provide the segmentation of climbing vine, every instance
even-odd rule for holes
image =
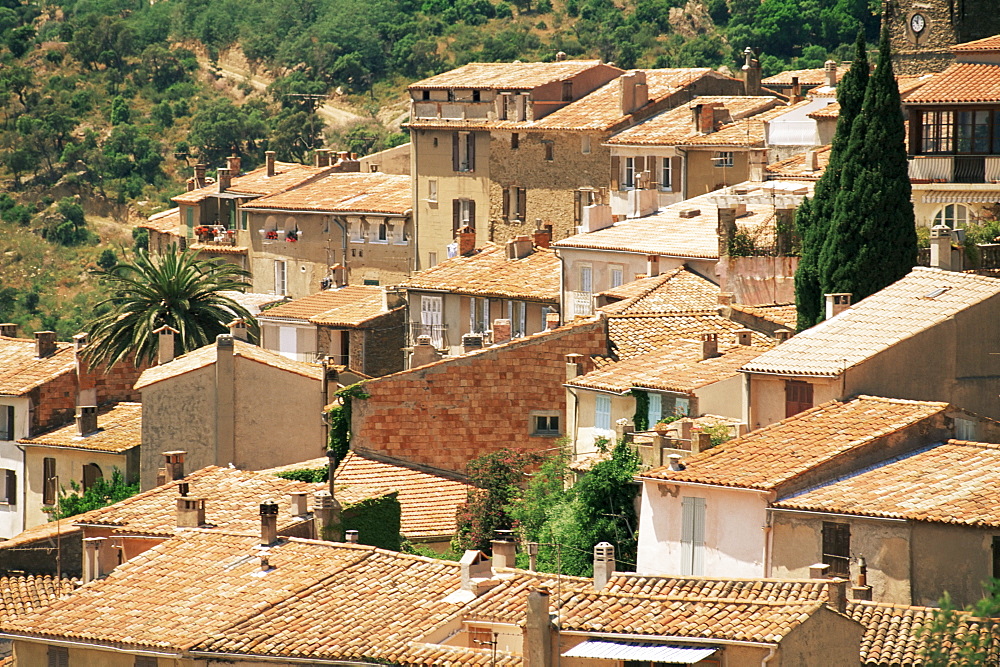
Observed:
[[[630,392],[635,399],[636,405],[633,421],[636,432],[646,431],[650,425],[648,423],[648,416],[649,396],[647,392],[633,388]]]
[[[347,455],[350,446],[351,430],[351,406],[354,399],[367,399],[370,395],[364,389],[361,382],[339,389],[335,394],[339,399],[339,404],[332,406],[327,413],[327,421],[329,428],[328,448],[336,454],[333,463],[335,467]]]

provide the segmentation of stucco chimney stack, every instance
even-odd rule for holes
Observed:
[[[808,149],[805,154],[805,168],[809,171],[813,171],[813,172],[818,170],[818,154],[816,149]]]
[[[57,348],[56,343],[56,333],[52,331],[35,331],[36,351],[36,358],[44,358],[49,356],[55,352]]]
[[[582,374],[582,364],[583,356],[580,354],[573,353],[565,355],[566,369],[566,380],[569,381]]]
[[[90,405],[88,406],[81,405],[76,407],[75,419],[78,435],[82,437],[87,436],[98,431],[97,420],[97,406]]]
[[[512,329],[511,320],[507,319],[496,319],[493,323],[493,344],[502,344],[510,341],[512,337]]]
[[[241,169],[241,158],[235,155],[227,157],[227,167],[229,171],[231,177],[239,176]]]
[[[236,318],[227,325],[230,331],[230,335],[234,338],[246,342],[248,339],[248,330],[246,321],[242,318]]]
[[[520,235],[507,242],[507,258],[511,260],[521,259],[531,254],[534,248],[531,237],[524,235]]]
[[[737,341],[739,345],[748,346],[753,345],[753,331],[745,328],[736,330]]]
[[[261,523],[260,544],[266,546],[273,544],[277,541],[277,527],[278,507],[277,503],[270,501],[266,501],[259,506]]]
[[[720,292],[718,299],[719,306],[730,307],[733,302],[734,294],[727,292]]]
[[[441,355],[432,344],[431,336],[427,335],[422,335],[417,337],[417,344],[413,347],[410,358],[410,368],[414,368],[435,362],[441,359]]]
[[[750,96],[761,95],[761,69],[759,60],[754,57],[755,55],[753,49],[748,46],[744,50],[745,63],[741,69],[742,76],[744,83],[744,94]]]
[[[718,349],[718,333],[705,333],[701,335],[701,356],[702,360],[705,360],[719,356]]]
[[[647,275],[650,277],[654,277],[659,275],[659,255],[648,255],[646,259],[647,259]]]
[[[17,327],[17,323],[0,323],[0,336],[13,338],[16,337]]]
[[[179,495],[176,500],[176,513],[177,527],[182,528],[197,528],[206,523],[205,504],[205,499],[196,497]]]
[[[158,346],[158,356],[157,360],[160,365],[167,363],[173,359],[175,355],[175,338],[180,332],[168,325],[163,325],[154,331],[158,336],[157,342]]]
[[[231,174],[229,168],[219,168],[217,171],[217,179],[218,191],[222,193],[226,192],[231,186]]]
[[[100,567],[100,552],[102,544],[108,538],[102,537],[92,537],[83,539],[84,547],[83,583],[85,584],[101,577],[102,573]]]
[[[185,478],[184,460],[185,462],[186,451],[180,450],[163,452],[165,463],[166,481],[173,481]]]
[[[829,606],[841,613],[846,613],[847,593],[848,580],[840,578],[831,579],[827,584],[827,588],[828,602]]]
[[[707,450],[711,448],[711,435],[702,431],[692,432],[690,439],[692,454],[696,454]]]
[[[558,328],[560,325],[560,314],[557,312],[548,312],[545,316],[545,326],[546,330],[552,330]]]
[[[827,87],[833,88],[837,86],[837,65],[835,61],[831,60],[827,60],[824,64],[825,82]]]
[[[871,601],[872,597],[872,587],[867,584],[867,566],[864,557],[860,557],[858,562],[859,570],[857,585],[851,588],[851,595],[854,600],[860,600]]]
[[[348,280],[346,267],[339,263],[337,263],[330,267],[330,271],[334,287],[343,287],[347,285]]]
[[[775,330],[774,335],[775,340],[780,344],[789,340],[792,335],[792,331],[788,329],[783,328]]]
[[[492,548],[492,568],[512,568],[516,567],[516,542],[503,539],[504,540],[494,540],[491,542]]]
[[[952,262],[951,229],[945,225],[934,225],[930,231],[930,267],[949,271],[952,270]]]
[[[825,295],[825,319],[830,319],[850,307],[852,294],[848,293],[831,293]]]
[[[483,348],[483,338],[482,334],[468,333],[462,335],[461,341],[463,350],[464,353]]]
[[[797,76],[790,77],[792,87],[790,95],[789,104],[795,104],[802,101],[801,85]]]
[[[552,652],[552,621],[550,615],[550,595],[548,590],[542,586],[528,593],[525,626],[525,645],[523,653],[525,667],[552,667],[553,663]]]
[[[457,232],[458,256],[469,256],[473,254],[475,250],[476,235],[475,230],[468,226],[464,226]]]
[[[595,591],[601,591],[612,577],[616,566],[615,551],[614,546],[606,542],[601,542],[594,547],[593,558],[593,568],[594,572],[593,583],[593,587]]]
[[[815,563],[809,567],[809,575],[810,579],[828,579],[827,570],[829,569],[829,565],[822,563]]]
[[[343,527],[341,522],[342,512],[342,506],[329,491],[319,491],[314,494],[314,518],[316,534],[316,539],[338,542],[343,539]]]
[[[346,530],[346,543],[357,544],[359,541],[359,533],[357,529]]]
[[[680,471],[686,469],[681,462],[681,455],[677,454],[672,454],[668,456],[669,461],[668,465],[670,470],[675,471]]]
[[[291,515],[300,517],[308,514],[307,492],[303,491],[291,493]]]
[[[620,92],[620,105],[622,115],[629,115],[647,104],[648,100],[648,91],[645,72],[641,70],[631,70],[620,76],[621,85]]]
[[[206,186],[206,175],[207,165],[204,163],[197,163],[194,167],[194,176],[196,189]]]
[[[266,177],[273,177],[275,174],[275,158],[276,154],[275,151],[265,151],[266,167]]]

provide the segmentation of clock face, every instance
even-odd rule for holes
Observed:
[[[917,13],[912,16],[910,20],[910,26],[914,33],[920,33],[925,29],[926,25],[926,21],[922,14]]]

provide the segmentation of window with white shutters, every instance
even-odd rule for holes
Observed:
[[[277,295],[285,295],[287,290],[287,268],[285,260],[275,260],[274,265],[274,293]]]
[[[706,504],[705,498],[695,497],[682,497],[682,504],[681,567],[681,575],[702,575],[704,571],[704,557],[705,545],[704,541]]]
[[[595,415],[594,426],[596,430],[611,431],[611,400],[609,396],[602,395],[598,395],[595,400]]]
[[[421,335],[429,335],[433,346],[440,349],[443,345],[442,332],[442,315],[443,297],[439,296],[421,295],[420,300],[421,326]]]
[[[662,395],[657,393],[648,392],[648,409],[647,414],[649,427],[651,428],[663,417],[662,412]]]

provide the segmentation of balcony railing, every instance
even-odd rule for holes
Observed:
[[[920,182],[968,183],[990,183],[1000,181],[1000,156],[912,156],[909,160],[909,175],[912,180]]]
[[[572,292],[573,312],[574,316],[589,316],[593,314],[593,293],[589,292]]]
[[[430,336],[432,345],[437,349],[441,349],[448,346],[447,325],[440,325],[424,324],[417,322],[411,322],[410,325],[408,346],[415,345],[419,336]]]

